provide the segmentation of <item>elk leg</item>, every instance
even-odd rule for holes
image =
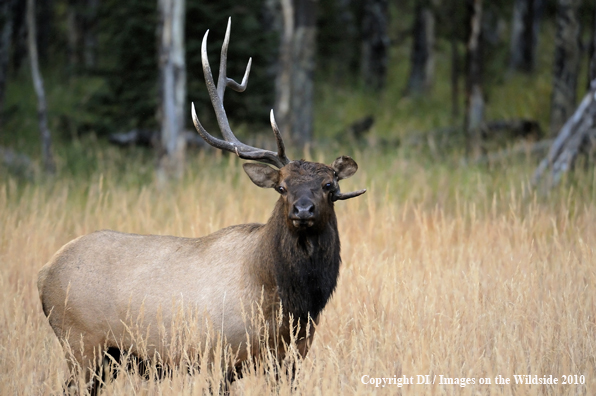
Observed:
[[[79,395],[79,378],[83,375],[84,382],[91,396],[97,396],[101,383],[103,367],[104,353],[103,349],[99,347],[87,346],[82,345],[80,348],[72,348],[71,345],[76,345],[74,337],[70,337],[70,341],[63,341],[63,347],[65,352],[69,370],[69,377],[65,385],[65,394],[70,395]]]

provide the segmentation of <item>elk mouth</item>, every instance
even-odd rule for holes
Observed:
[[[293,226],[299,229],[303,229],[311,227],[314,225],[314,219],[312,218],[303,219],[299,218],[291,218],[291,219]]]

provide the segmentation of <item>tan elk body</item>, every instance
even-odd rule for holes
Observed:
[[[164,341],[178,309],[193,313],[200,322],[209,321],[236,353],[236,365],[241,363],[251,354],[258,359],[258,349],[246,350],[247,339],[258,339],[260,329],[247,325],[246,314],[257,303],[271,323],[281,304],[287,322],[290,315],[304,330],[310,319],[316,321],[336,286],[340,262],[340,244],[333,202],[361,195],[365,190],[342,194],[337,183],[357,172],[357,164],[349,157],[338,157],[331,166],[307,161],[291,161],[286,157],[283,143],[271,112],[271,120],[278,147],[277,153],[248,146],[238,141],[230,129],[223,105],[223,94],[226,86],[241,92],[245,89],[251,61],[241,85],[226,77],[226,60],[230,26],[229,22],[221,58],[219,82],[215,87],[206,53],[206,33],[202,45],[203,67],[207,86],[224,140],[214,138],[202,126],[192,108],[193,120],[199,134],[214,147],[234,153],[242,158],[255,160],[269,164],[248,163],[243,166],[250,179],[260,187],[275,189],[281,195],[267,224],[246,224],[229,227],[200,238],[129,234],[105,230],[80,237],[63,246],[39,272],[38,285],[42,306],[52,328],[67,350],[73,375],[77,365],[84,369],[87,381],[108,348],[121,348],[136,355],[138,346],[130,335],[129,323],[142,313],[141,326],[145,328],[144,352],[149,358],[159,353],[163,358]],[[303,331],[297,346],[303,356],[308,351],[309,341]],[[290,328],[286,325],[279,336],[282,342],[290,342]],[[283,347],[278,352],[283,358]]]

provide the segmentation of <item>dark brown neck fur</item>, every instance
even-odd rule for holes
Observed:
[[[280,297],[284,312],[291,313],[296,320],[306,323],[309,315],[312,319],[316,319],[325,306],[336,287],[341,260],[340,255],[340,244],[335,213],[331,208],[328,221],[324,225],[315,230],[307,229],[301,232],[289,227],[284,209],[283,201],[280,199],[277,203],[271,218],[265,226],[264,239],[260,251],[263,256],[260,261],[268,267],[275,283]]]

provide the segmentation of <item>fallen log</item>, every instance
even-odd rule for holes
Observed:
[[[557,185],[560,181],[562,175],[571,169],[580,151],[592,148],[593,143],[596,139],[596,80],[594,80],[588,93],[583,99],[572,116],[567,120],[554,140],[547,155],[540,163],[534,173],[532,180],[532,185],[537,188],[541,183],[545,184],[545,188],[548,190]],[[548,169],[547,177],[543,177]]]

